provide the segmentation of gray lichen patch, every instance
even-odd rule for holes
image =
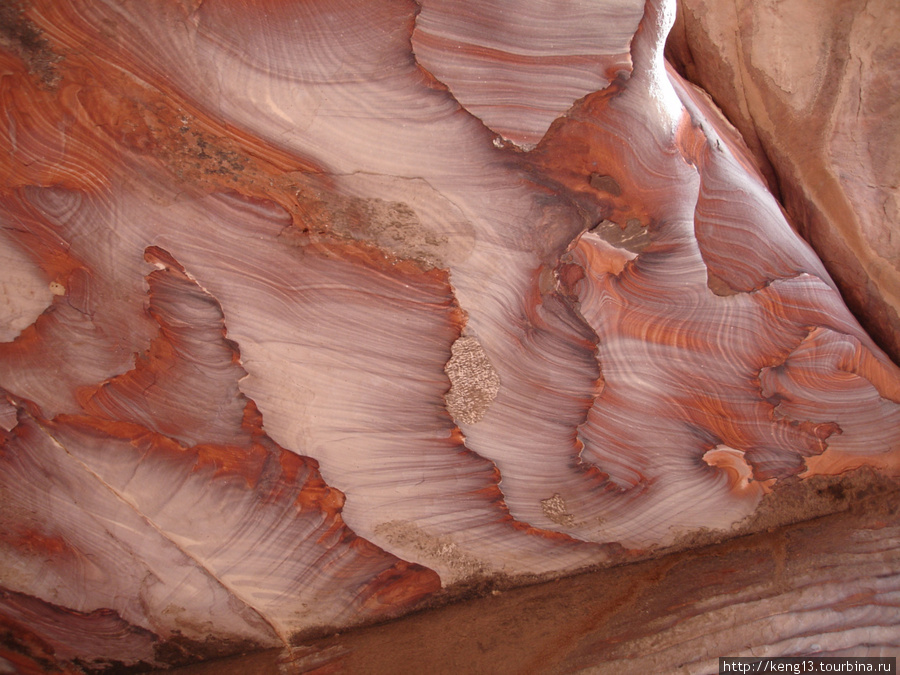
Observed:
[[[332,229],[335,233],[369,241],[398,257],[416,260],[428,267],[438,267],[444,264],[442,252],[449,242],[445,235],[428,231],[422,225],[416,212],[408,205],[402,202],[388,201],[376,198],[341,197],[332,199]]]
[[[575,517],[567,511],[566,503],[560,494],[556,493],[551,497],[541,501],[541,505],[544,515],[552,521],[560,525],[570,527],[574,525]]]
[[[445,366],[445,370],[451,382],[451,387],[445,396],[446,405],[448,410],[456,423],[473,424],[481,420],[496,397],[500,386],[500,378],[478,340],[473,337],[465,336],[457,339],[451,347],[451,357]]]
[[[439,572],[444,586],[458,582],[491,575],[493,571],[492,566],[466,553],[449,536],[433,536],[412,522],[396,520],[380,524],[375,529],[375,534],[389,543],[388,549],[406,558],[411,558],[422,564],[435,569]]]
[[[473,225],[454,203],[422,179],[363,173],[333,176],[336,185],[334,189],[324,190],[305,188],[299,190],[297,196],[303,207],[302,221],[307,230],[314,232],[327,232],[373,245],[395,258],[414,261],[424,268],[445,268],[466,259],[474,247],[475,233]]]

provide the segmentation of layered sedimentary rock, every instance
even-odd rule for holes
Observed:
[[[898,494],[879,493],[868,475],[866,483],[841,493],[853,506],[847,511],[780,529],[777,534],[759,533],[711,546],[523,588],[508,589],[379,625],[317,639],[288,655],[277,649],[190,667],[184,675],[241,675],[248,672],[363,672],[373,675],[451,674],[460,672],[625,674],[638,675],[649,672],[717,673],[719,654],[734,656],[895,657],[899,643],[896,627],[898,575],[897,522]],[[805,496],[838,488],[820,483]]]
[[[679,4],[678,21],[669,39],[670,55],[681,71],[709,92],[737,127],[760,162],[801,234],[814,245],[853,311],[896,363],[900,360],[900,251],[895,234],[900,213],[900,103],[895,91],[900,69],[900,8],[891,0],[812,3],[802,0],[724,3],[684,0]]]
[[[667,2],[572,3],[564,13],[545,3],[482,3],[474,14],[461,2],[302,2],[38,0],[2,10],[2,272],[0,593],[6,661],[22,668],[167,665],[239,650],[290,645],[308,633],[401,615],[458,582],[555,576],[766,525],[759,507],[816,475],[837,475],[869,464],[888,477],[900,473],[900,372],[855,321],[818,258],[792,230],[742,140],[705,97],[666,66],[662,52],[675,7]]]

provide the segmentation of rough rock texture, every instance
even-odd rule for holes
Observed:
[[[661,555],[825,514],[900,474],[900,371],[857,323],[816,254],[791,228],[741,138],[704,95],[666,66],[662,53],[676,10],[669,1],[571,2],[564,13],[543,2],[436,3],[393,0],[282,2],[278,0],[36,0],[5,6],[0,14],[0,258],[4,261],[0,291],[0,666],[28,671],[160,667],[251,649],[296,647],[313,635],[394,617],[480,584],[517,584]],[[808,595],[801,610],[812,625],[833,625],[819,651],[835,651],[861,623],[840,609],[847,598]],[[866,612],[892,601],[895,587],[865,577],[857,589]],[[893,538],[872,538],[889,578],[896,572]],[[893,646],[900,627],[893,613],[870,644]]]
[[[667,52],[682,73],[705,89],[740,131],[773,185],[778,190],[794,225],[816,249],[849,305],[880,345],[900,363],[900,239],[896,236],[900,212],[900,102],[896,92],[900,74],[900,6],[892,0],[740,0],[733,2],[682,0]]]

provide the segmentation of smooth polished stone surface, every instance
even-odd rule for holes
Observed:
[[[254,649],[288,647],[314,635],[399,616],[482,582],[516,584],[637,560],[823,514],[829,509],[791,501],[809,482],[871,466],[881,480],[900,474],[900,372],[855,321],[817,256],[792,230],[741,138],[704,95],[666,66],[662,50],[676,11],[671,2],[572,3],[564,14],[552,3],[485,3],[472,15],[459,3],[191,0],[34,0],[2,9],[0,55],[0,279],[0,594],[5,661],[41,668],[160,667]]]

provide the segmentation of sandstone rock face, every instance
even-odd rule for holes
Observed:
[[[562,13],[554,3],[469,3],[407,1],[35,0],[3,9],[0,60],[0,258],[4,262],[0,292],[0,616],[5,664],[25,670],[163,666],[249,649],[292,646],[310,635],[402,615],[465,583],[519,583],[632,560],[824,513],[829,507],[808,498],[856,469],[885,481],[900,474],[900,371],[853,318],[820,260],[789,225],[741,137],[699,91],[668,68],[662,53],[676,10],[669,1],[570,2]],[[859,601],[867,608],[889,604],[894,585],[884,582]],[[837,596],[809,607],[814,624],[846,600]],[[834,645],[853,624],[833,623]]]
[[[805,0],[774,0],[722,3],[709,0],[685,0],[679,3],[678,19],[669,39],[669,55],[687,77],[705,89],[739,129],[760,163],[766,167],[770,184],[779,191],[794,226],[813,244],[852,310],[896,362],[900,362],[900,241],[897,237],[900,209],[900,98],[896,95],[900,72],[900,7],[891,0],[809,2]]]

